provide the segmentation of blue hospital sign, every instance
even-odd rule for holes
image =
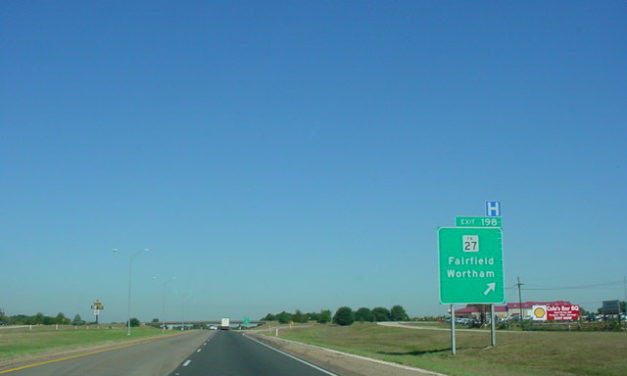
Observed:
[[[499,201],[487,201],[486,204],[486,216],[491,217],[499,217],[501,216],[500,203]]]

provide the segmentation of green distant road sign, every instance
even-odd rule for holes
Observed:
[[[456,217],[456,226],[471,227],[502,227],[501,217]]]
[[[502,230],[498,228],[468,227],[443,227],[438,229],[439,262],[440,300],[441,304],[470,303],[478,303],[483,304],[502,303],[504,300],[502,244]]]
[[[250,324],[250,319],[248,317],[244,317],[243,322],[244,325],[246,325]]]

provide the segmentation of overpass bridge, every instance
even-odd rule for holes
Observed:
[[[191,327],[207,327],[211,325],[215,325],[219,326],[221,324],[221,320],[204,320],[202,321],[169,321],[163,322],[149,323],[149,325],[160,326],[165,324],[168,328]],[[252,327],[260,325],[265,322],[257,320],[252,320],[247,323],[249,324],[244,324],[243,320],[230,320],[230,327],[246,326],[250,326]]]

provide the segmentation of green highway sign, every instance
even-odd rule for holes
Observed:
[[[244,317],[243,322],[244,325],[246,325],[250,324],[250,319],[248,317]]]
[[[443,227],[438,229],[439,265],[440,299],[441,304],[470,303],[490,304],[504,302],[502,242],[502,232],[501,228],[477,227]]]
[[[502,227],[501,217],[456,217],[456,226],[471,227]]]

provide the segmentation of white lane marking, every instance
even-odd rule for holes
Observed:
[[[341,351],[331,349],[319,346],[294,341],[281,338],[273,338],[276,340],[282,341],[287,343],[291,343],[307,347],[311,347],[314,348],[331,353],[353,358],[372,362],[385,365],[408,370],[418,372],[420,372],[425,375],[436,376],[450,376],[448,375],[420,368],[402,365],[403,364],[394,363],[381,360],[353,354]]]
[[[188,360],[183,363],[183,367],[185,367],[189,365],[191,361],[192,360]]]
[[[304,360],[282,351],[255,339],[244,334],[243,337],[247,338],[259,344],[277,352],[290,358],[309,366],[317,370],[330,376],[341,376],[324,369],[317,366]]]
[[[197,352],[200,352],[201,350],[201,348],[197,349]]]

